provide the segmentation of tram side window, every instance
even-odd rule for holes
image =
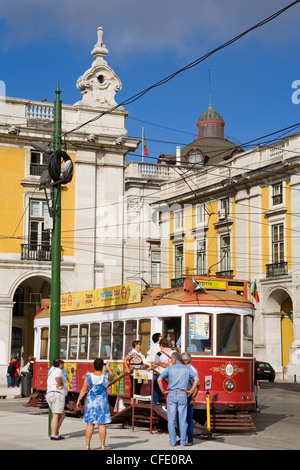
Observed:
[[[68,328],[67,326],[63,326],[61,327],[60,328],[60,356],[62,359],[66,359],[67,355],[67,344]]]
[[[73,325],[71,326],[70,327],[69,349],[69,353],[68,355],[69,359],[75,359],[77,358],[78,342],[78,326],[76,325]]]
[[[212,322],[211,315],[207,314],[197,313],[187,314],[187,350],[188,352],[211,355],[212,353]]]
[[[131,321],[126,321],[125,326],[125,356],[131,351],[132,347],[132,341],[137,338],[137,321],[133,320]]]
[[[88,325],[80,325],[80,329],[79,346],[79,359],[87,359],[88,349],[88,329],[89,329]]]
[[[122,322],[114,322],[113,325],[113,342],[112,359],[117,360],[119,359],[123,359],[123,341],[124,323]]]
[[[253,318],[250,316],[244,316],[243,323],[243,355],[246,356],[252,356],[253,354]]]
[[[41,334],[40,353],[40,359],[47,359],[48,355],[48,348],[49,332],[49,328],[42,328],[41,330]]]
[[[238,315],[228,314],[220,314],[217,318],[217,355],[240,355],[240,318]]]
[[[141,342],[141,352],[145,357],[147,352],[150,339],[151,329],[151,320],[141,319],[143,320],[139,320],[139,338],[138,338]]]
[[[89,359],[95,359],[99,357],[99,348],[100,336],[99,338],[100,330],[100,324],[96,323],[90,325],[90,344]]]
[[[101,355],[100,353],[101,358],[106,359],[110,359],[111,355],[111,323],[102,323],[101,328]]]

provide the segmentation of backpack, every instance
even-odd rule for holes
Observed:
[[[16,370],[16,361],[10,364],[9,365],[7,371],[7,373],[11,376],[13,376],[15,374]]]
[[[33,374],[33,362],[30,361],[29,368],[28,370],[30,374]]]

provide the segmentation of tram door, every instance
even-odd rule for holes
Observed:
[[[181,318],[175,317],[168,317],[162,319],[162,334],[164,338],[168,339],[170,347],[176,349],[176,344],[178,340],[181,335]]]

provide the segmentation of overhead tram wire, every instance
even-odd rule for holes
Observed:
[[[101,118],[101,117],[114,111],[120,107],[126,105],[131,104],[139,99],[147,93],[153,89],[165,84],[181,73],[190,69],[198,65],[217,52],[229,46],[251,32],[265,25],[273,20],[278,17],[286,11],[294,6],[300,2],[300,0],[295,0],[295,1],[261,21],[255,25],[248,29],[216,48],[197,59],[189,64],[166,77],[154,84],[137,93],[131,97],[125,100],[121,103],[101,113],[93,118],[62,134],[62,138],[69,134],[81,129],[83,127]]]

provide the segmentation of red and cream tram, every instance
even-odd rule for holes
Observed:
[[[130,350],[133,339],[139,338],[142,344],[142,352],[145,356],[153,334],[159,332],[169,340],[171,346],[175,348],[177,340],[181,337],[181,351],[188,351],[192,356],[192,363],[198,371],[200,382],[200,389],[195,400],[194,411],[206,410],[206,394],[209,389],[211,409],[217,411],[255,411],[254,384],[253,334],[254,306],[247,298],[247,281],[210,278],[195,279],[187,276],[183,286],[168,289],[148,288],[140,293],[136,284],[124,286],[120,296],[125,299],[123,304],[119,301],[114,306],[111,299],[117,290],[112,293],[107,288],[101,296],[105,306],[86,308],[83,302],[73,299],[76,308],[72,307],[72,298],[69,303],[71,310],[65,308],[69,299],[62,300],[60,335],[60,355],[65,361],[65,373],[69,386],[67,404],[68,410],[75,410],[75,404],[87,371],[92,371],[94,358],[99,357],[110,361],[116,377],[123,377],[123,359]],[[36,315],[34,323],[35,333],[35,368],[33,380],[33,386],[41,396],[45,394],[49,361],[49,330],[50,326],[49,311],[45,310]],[[119,393],[122,398],[130,397],[130,376],[124,376],[119,382]],[[116,382],[109,390],[111,398],[117,394]],[[126,301],[126,289],[130,291],[130,300]],[[136,293],[132,285],[137,287]],[[92,298],[87,293],[86,298]]]

